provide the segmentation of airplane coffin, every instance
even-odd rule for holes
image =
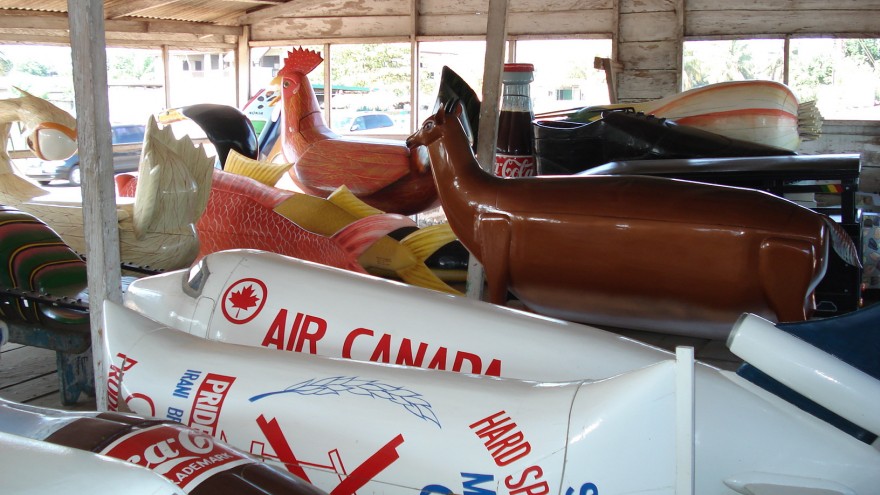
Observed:
[[[209,254],[193,268],[135,280],[125,293],[125,305],[169,326],[211,340],[272,349],[451,371],[547,381],[606,377],[672,358],[671,353],[589,326],[549,318],[447,294],[260,251],[234,250]]]
[[[209,433],[251,453],[285,465],[288,470],[334,495],[359,493],[390,494],[467,493],[525,495],[675,493],[675,365],[669,360],[599,381],[535,382],[382,365],[214,342],[180,332],[112,303],[105,303],[105,351],[109,361],[108,392],[110,406],[125,405],[140,414],[167,417]],[[695,494],[777,493],[781,490],[812,494],[870,493],[880,482],[880,452],[734,376],[703,366],[695,367]],[[594,356],[588,348],[582,350],[586,361]]]

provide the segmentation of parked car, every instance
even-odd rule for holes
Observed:
[[[28,177],[35,180],[41,184],[46,185],[55,180],[67,180],[71,185],[79,186],[81,182],[80,160],[78,154],[75,154],[65,160],[35,162],[26,168],[25,172]],[[113,125],[111,129],[112,135],[112,144],[138,144],[143,143],[145,132],[145,125]],[[141,149],[130,149],[125,151],[114,151],[113,155],[114,173],[137,171],[141,152]]]
[[[394,123],[389,115],[382,113],[373,113],[355,116],[350,127],[349,126],[349,131],[354,132],[359,131],[363,131],[380,128],[394,127]]]

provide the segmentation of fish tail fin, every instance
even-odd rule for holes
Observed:
[[[372,215],[379,215],[385,213],[365,203],[351,192],[345,185],[341,185],[326,199],[350,214],[358,218],[365,218]]]
[[[224,171],[248,177],[268,186],[274,186],[283,175],[292,167],[292,163],[281,163],[279,164],[256,160],[245,156],[231,148],[224,165]]]
[[[798,133],[802,141],[805,141],[818,139],[821,133],[823,118],[816,104],[816,100],[812,100],[798,104]]]
[[[371,215],[353,222],[333,234],[332,238],[355,259],[359,257],[379,239],[400,228],[413,227],[415,223],[408,217],[397,214],[381,214],[379,215]]]
[[[440,224],[424,227],[412,233],[401,240],[401,244],[409,249],[418,260],[423,263],[429,257],[441,247],[457,239],[448,223],[442,223]]]
[[[398,276],[404,281],[409,284],[442,292],[458,295],[463,295],[463,293],[453,288],[441,279],[429,268],[424,263],[420,262],[412,265],[398,272]]]

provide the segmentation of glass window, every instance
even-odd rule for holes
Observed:
[[[594,68],[594,57],[610,58],[611,54],[611,40],[522,40],[516,42],[516,60],[521,63],[531,63],[535,66],[534,81],[531,86],[534,113],[540,113],[609,103],[609,95],[604,71]]]
[[[369,130],[365,119],[361,119],[362,125],[353,125],[352,121],[368,113],[382,117],[369,118],[371,122],[378,118],[391,119],[395,124],[391,127],[381,127],[385,133],[410,134],[410,118],[411,52],[409,43],[387,43],[383,44],[343,44],[331,46],[331,80],[332,90],[331,129],[341,133],[351,132],[353,126],[359,130]]]
[[[71,52],[69,47],[61,46],[16,45],[0,45],[0,76],[4,76],[0,80],[5,81],[0,88],[0,98],[15,98],[20,95],[13,86],[20,88],[35,96],[42,98],[75,115],[75,107],[72,70]],[[11,141],[7,144],[10,149],[23,150],[27,148],[18,130],[24,125],[14,125],[11,134]]]
[[[164,77],[160,50],[121,48],[107,48],[108,82],[108,97],[111,122],[129,124],[145,124],[150,115],[162,110],[165,106]]]
[[[783,59],[784,43],[782,39],[762,40],[732,40],[690,41],[684,42],[683,65],[684,70],[683,91],[719,82],[760,79],[783,82]]]
[[[857,120],[880,120],[880,39],[824,39],[792,39],[790,45],[790,85],[801,101],[815,100],[824,119]]]
[[[415,125],[419,125],[432,114],[436,100],[443,66],[447,66],[462,78],[481,98],[483,79],[483,70],[485,55],[485,41],[443,41],[441,42],[420,42],[419,47],[419,86],[417,121]]]
[[[169,79],[171,80],[170,103],[172,107],[184,106],[199,103],[213,103],[236,106],[236,90],[234,66],[234,53],[230,51],[210,53],[171,50],[170,55],[171,61]],[[211,71],[211,55],[217,55],[223,62],[218,64],[219,69]],[[190,70],[184,70],[182,61],[187,61],[189,66]]]

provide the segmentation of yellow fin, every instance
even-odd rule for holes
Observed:
[[[224,171],[248,177],[258,181],[269,186],[274,186],[285,172],[291,168],[292,164],[286,163],[279,164],[259,161],[246,157],[234,150],[230,150],[224,166]]]
[[[423,262],[441,247],[457,239],[448,223],[443,223],[421,228],[406,237],[400,241],[402,245],[408,248],[419,261]]]
[[[425,265],[422,263],[417,263],[397,273],[401,279],[407,283],[417,286],[457,295],[462,295],[462,293],[447,284]]]
[[[364,218],[371,215],[385,213],[368,205],[358,198],[344,185],[338,188],[327,198],[330,202],[343,209],[349,213],[359,218]]]

